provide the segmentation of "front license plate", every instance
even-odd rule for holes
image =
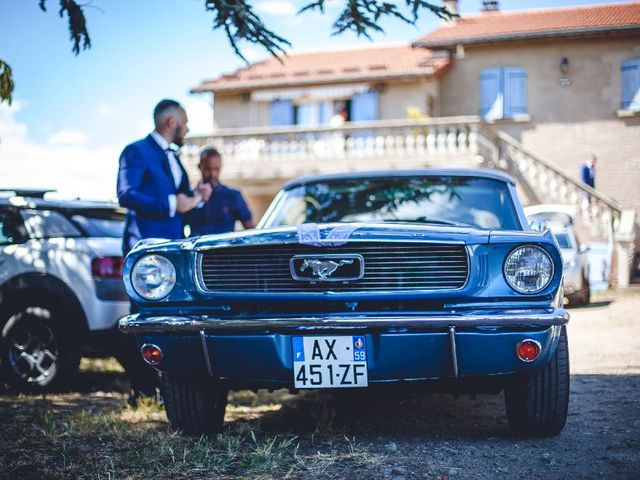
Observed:
[[[364,336],[337,336],[321,337],[313,336],[307,337],[297,336],[292,338],[294,386],[299,389],[310,388],[343,388],[364,387],[368,386],[366,341]]]

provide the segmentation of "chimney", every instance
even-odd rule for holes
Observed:
[[[443,6],[447,8],[447,10],[453,14],[458,14],[458,1],[456,0],[443,0]],[[451,20],[455,21],[455,18]]]
[[[483,0],[482,5],[482,11],[487,12],[492,12],[499,11],[499,5],[498,0]]]

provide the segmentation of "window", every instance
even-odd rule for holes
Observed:
[[[481,108],[480,113],[483,118],[489,120],[511,118],[527,114],[527,81],[526,70],[521,67],[495,67],[486,69],[481,72],[480,82],[481,94]]]
[[[297,125],[309,127],[328,124],[331,116],[332,107],[331,102],[323,101],[308,101],[299,103],[294,108],[294,116],[295,124]]]
[[[293,103],[289,100],[276,100],[271,102],[270,107],[270,125],[274,126],[294,125],[294,112]]]
[[[625,60],[621,66],[622,88],[622,109],[636,111],[640,111],[640,58],[639,58]]]
[[[19,243],[24,240],[25,235],[24,228],[21,222],[12,212],[0,211],[0,245],[6,245],[15,243]]]
[[[455,225],[462,224],[486,229],[497,228],[515,230],[521,229],[507,184],[501,181],[486,178],[437,176],[413,177],[367,178],[341,179],[311,183],[286,190],[279,198],[271,214],[263,223],[264,228],[307,223],[354,222],[392,222]]]
[[[371,121],[378,120],[379,116],[379,94],[375,91],[365,92],[356,94],[352,97],[351,102],[350,120],[355,122],[360,121]]]
[[[89,237],[101,237],[122,238],[124,231],[124,216],[118,213],[107,212],[100,212],[81,214],[76,214],[71,216],[71,220]]]
[[[61,214],[55,211],[43,210],[22,210],[21,215],[31,238],[39,239],[69,237],[81,237],[81,232]]]

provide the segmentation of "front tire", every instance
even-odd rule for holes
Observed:
[[[505,398],[508,423],[513,432],[519,435],[545,437],[554,436],[560,433],[566,423],[568,408],[570,381],[569,354],[566,328],[563,325],[557,348],[550,362],[545,366],[530,372],[517,373],[505,390]]]
[[[73,332],[65,320],[63,311],[48,305],[23,305],[15,309],[0,320],[1,335],[0,352],[0,360],[3,377],[11,386],[21,391],[32,392],[40,392],[60,390],[67,386],[78,370],[81,354],[80,344],[77,340],[79,332]]]
[[[181,430],[190,435],[197,435],[215,433],[221,433],[223,425],[228,393],[227,389],[216,384],[209,379],[193,378],[185,378],[164,373],[162,373],[162,382],[166,413],[173,428]]]

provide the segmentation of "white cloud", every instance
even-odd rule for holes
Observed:
[[[91,148],[77,141],[87,139],[83,133],[69,130],[59,132],[51,136],[52,142],[44,144],[35,142],[29,138],[26,125],[17,120],[16,116],[22,105],[17,101],[10,107],[5,104],[0,104],[0,187],[18,188],[55,188],[60,198],[74,198],[78,197],[87,199],[110,200],[115,197],[115,187],[119,154],[122,146],[105,146],[97,148]]]
[[[212,106],[206,98],[210,99],[210,96],[201,96],[198,98],[193,97],[187,100],[184,104],[189,120],[188,126],[190,130],[189,135],[211,135],[213,131],[213,113]]]
[[[87,137],[85,133],[81,131],[75,130],[62,130],[51,134],[48,138],[48,142],[50,145],[65,146],[79,146],[87,144]]]
[[[241,51],[244,56],[250,63],[254,63],[265,59],[271,56],[269,52],[264,49],[256,47],[250,46],[245,47],[241,47]],[[244,62],[242,62],[240,66],[244,66]]]
[[[290,16],[295,15],[298,10],[293,3],[285,0],[265,0],[258,2],[255,6],[256,11],[266,14],[277,16]]]
[[[106,102],[102,102],[97,105],[97,112],[99,116],[103,117],[107,117],[112,115],[113,111],[112,107],[108,104]]]

